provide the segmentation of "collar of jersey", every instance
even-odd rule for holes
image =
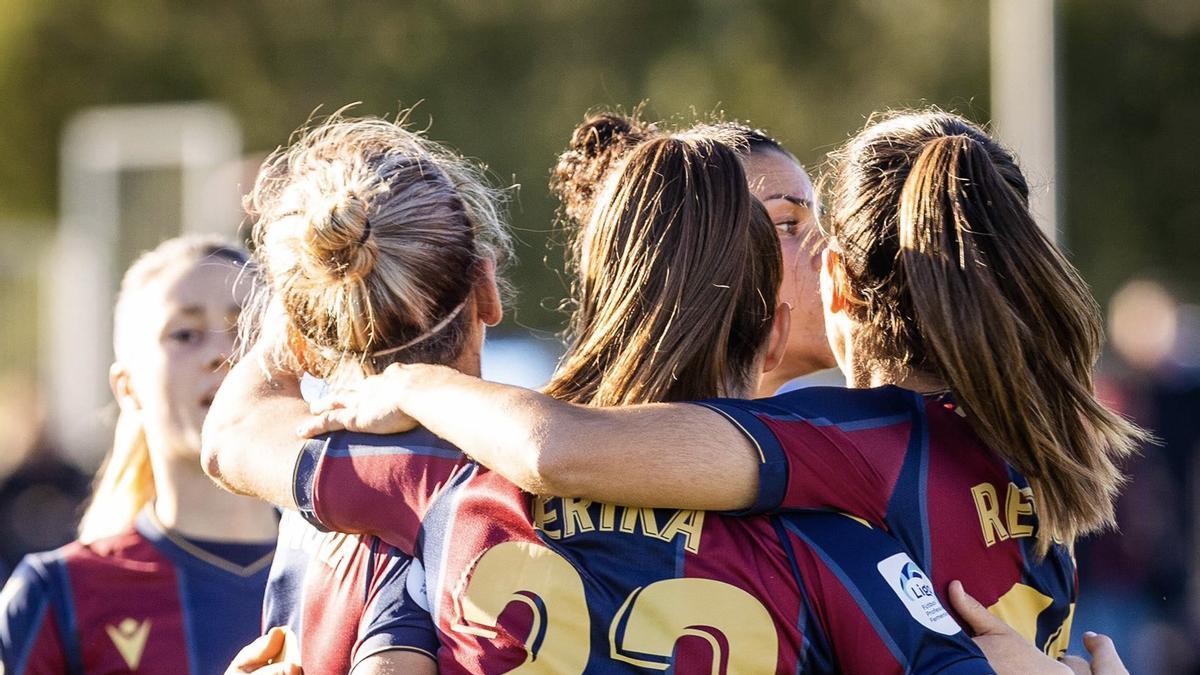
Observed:
[[[259,559],[245,566],[239,565],[207,551],[193,544],[164,526],[158,518],[153,508],[153,504],[149,504],[139,515],[135,524],[136,530],[153,545],[178,564],[190,567],[214,570],[244,578],[251,577],[269,568],[274,552],[269,552]]]

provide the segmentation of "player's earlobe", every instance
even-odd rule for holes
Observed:
[[[764,373],[770,372],[782,362],[787,348],[790,329],[790,322],[793,309],[790,303],[784,302],[777,306],[768,340],[762,371]]]
[[[124,411],[134,412],[140,410],[141,406],[133,389],[130,374],[123,364],[115,362],[110,366],[109,379],[110,387],[119,406]]]
[[[503,317],[503,309],[496,279],[496,266],[495,261],[492,257],[486,256],[481,263],[481,272],[472,292],[478,317],[487,326],[494,326],[499,324]]]
[[[315,370],[313,364],[315,360],[311,349],[302,335],[289,321],[286,325],[286,345],[292,356],[301,367],[308,372]]]
[[[842,259],[840,254],[829,248],[822,250],[821,271],[821,291],[827,307],[831,313],[837,313],[845,310],[848,303],[848,288]]]

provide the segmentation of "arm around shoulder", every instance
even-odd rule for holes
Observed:
[[[462,449],[475,460],[529,492],[581,498],[636,506],[722,510],[746,508],[754,502],[758,488],[759,455],[752,441],[722,414],[702,406],[679,403],[600,408],[568,404],[528,389],[484,381],[439,365],[390,366],[384,373],[363,383],[357,393],[333,404],[305,430],[310,434],[340,428],[376,433],[396,432],[412,425],[413,420]]]

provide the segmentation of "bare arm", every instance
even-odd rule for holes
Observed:
[[[754,502],[758,487],[759,452],[755,445],[720,413],[701,406],[680,403],[597,408],[567,404],[531,390],[487,382],[441,366],[396,365],[362,383],[355,392],[332,399],[301,430],[306,436],[342,428],[371,433],[397,433],[418,423],[462,449],[474,459],[531,493],[576,497],[635,506],[726,510],[747,508]]]
[[[202,461],[205,471],[215,482],[235,493],[257,497],[285,508],[296,508],[292,480],[293,470],[302,447],[294,430],[309,417],[309,405],[302,399],[298,376],[284,372],[263,372],[259,350],[255,349],[235,365],[221,386],[206,418],[202,434]]]
[[[394,649],[370,655],[351,669],[351,675],[436,675],[438,671],[436,664],[428,655],[418,652]]]

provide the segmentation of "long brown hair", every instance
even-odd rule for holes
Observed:
[[[897,382],[915,370],[938,376],[949,386],[979,436],[1028,479],[1038,501],[1040,552],[1046,552],[1054,539],[1070,545],[1078,536],[1114,524],[1113,502],[1124,480],[1116,462],[1130,453],[1144,433],[1103,406],[1094,395],[1093,371],[1103,340],[1099,308],[1076,270],[1038,227],[1028,208],[1028,186],[1012,155],[978,127],[957,116],[939,111],[898,113],[867,127],[834,156],[831,247],[841,255],[852,311],[861,327],[854,336],[856,353],[864,356],[861,370],[850,377],[861,384],[873,371]]]
[[[633,147],[612,169],[571,252],[580,275],[575,288],[576,307],[571,323],[572,343],[545,392],[563,400],[600,405],[695,399],[736,393],[755,380],[754,368],[771,328],[782,271],[779,244],[765,209],[750,195],[738,153],[714,133],[686,132],[653,137]]]

